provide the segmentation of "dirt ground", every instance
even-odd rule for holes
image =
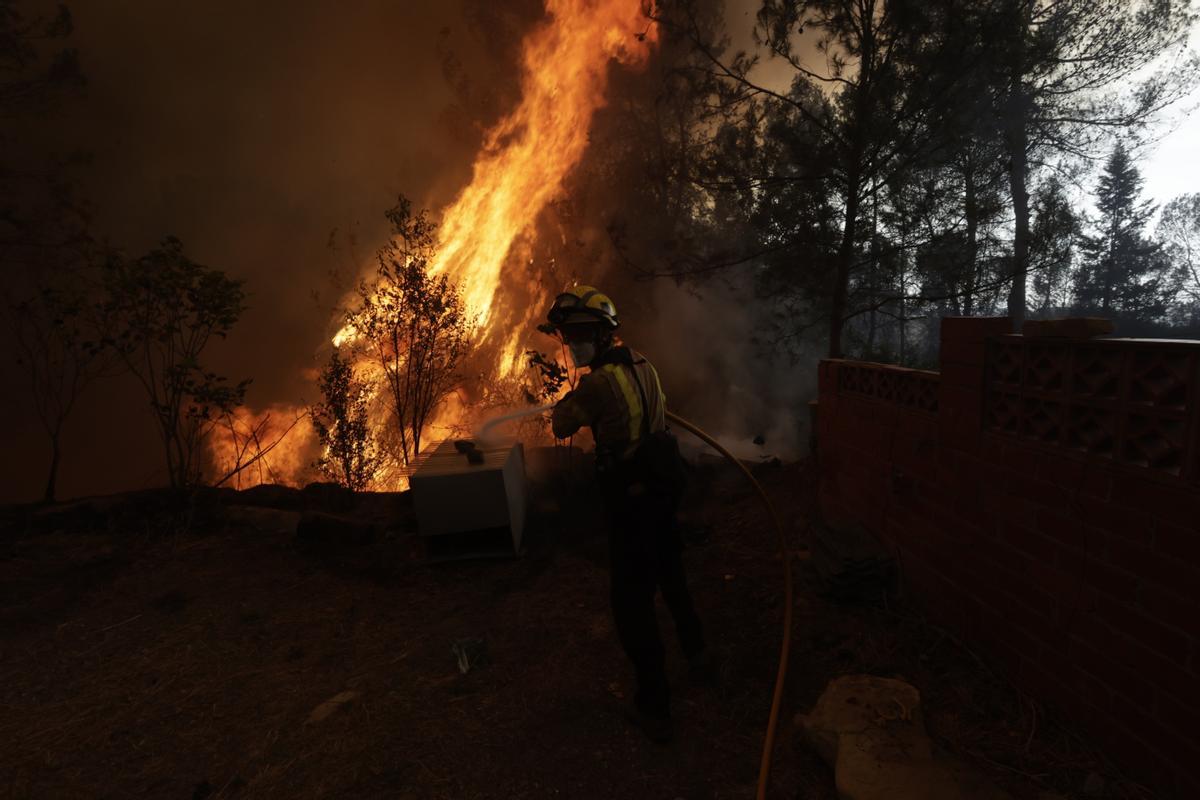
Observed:
[[[753,795],[779,647],[783,571],[763,512],[738,474],[712,466],[697,470],[687,515],[690,542],[685,555],[693,593],[719,667],[719,686],[690,685],[664,609],[660,621],[668,646],[677,739],[670,747],[653,745],[622,719],[633,678],[615,639],[608,610],[605,541],[598,513],[585,488],[558,487],[536,504],[525,553],[520,559],[427,563],[405,495],[363,497],[355,512],[384,530],[371,541],[299,543],[292,531],[296,514],[229,503],[263,502],[296,508],[324,501],[295,492],[227,494],[185,514],[154,494],[112,501],[103,513],[86,504],[57,510],[6,508],[0,560],[0,796],[15,798],[569,798],[745,798]],[[855,606],[834,605],[819,598],[812,569],[798,558],[794,649],[772,780],[773,798],[834,798],[832,771],[811,753],[793,729],[793,715],[810,708],[831,677],[858,672],[904,677],[921,689],[930,731],[939,745],[977,766],[1018,797],[1083,796],[1084,782],[1102,780],[1111,797],[1147,796],[1119,779],[1083,742],[898,599]],[[812,506],[813,474],[804,464],[757,468],[799,547]],[[486,641],[487,662],[462,675],[451,645],[468,636]]]

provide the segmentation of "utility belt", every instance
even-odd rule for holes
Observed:
[[[669,496],[675,504],[682,498],[687,479],[686,472],[676,439],[667,429],[642,436],[633,454],[623,457],[620,453],[597,450],[596,469],[598,481],[605,492],[625,497],[635,497],[648,494]]]

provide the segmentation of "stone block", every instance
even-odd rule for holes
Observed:
[[[849,675],[832,680],[811,713],[796,720],[805,737],[823,759],[834,766],[837,795],[844,800],[1011,800],[1011,796],[958,760],[936,753],[925,729],[917,689],[904,681],[867,675]]]
[[[1022,335],[1027,338],[1053,338],[1084,339],[1113,333],[1115,326],[1112,320],[1095,317],[1079,317],[1042,320],[1029,320],[1024,323],[1021,330]]]

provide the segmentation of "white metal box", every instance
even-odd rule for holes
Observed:
[[[523,448],[520,442],[477,448],[483,455],[483,463],[471,464],[466,455],[457,451],[453,441],[447,440],[436,447],[420,464],[409,479],[419,531],[425,537],[503,529],[507,529],[512,540],[504,542],[504,549],[512,553],[519,552],[526,519],[527,487]]]

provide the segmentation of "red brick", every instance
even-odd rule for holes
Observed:
[[[1086,648],[1096,652],[1109,654],[1118,664],[1127,665],[1130,651],[1130,643],[1114,631],[1106,621],[1092,611],[1077,611],[1065,616],[1063,627],[1066,636],[1072,643],[1070,650],[1073,652],[1082,648]]]
[[[1112,489],[1115,479],[1112,471],[1103,463],[1098,464],[1092,463],[1080,481],[1078,492],[1081,500],[1091,501],[1095,500],[1108,501],[1111,497]]]
[[[1153,555],[1148,542],[1131,541],[1120,536],[1105,532],[1097,532],[1089,542],[1088,552],[1101,558],[1108,563],[1119,567],[1127,571],[1140,575],[1144,573]]]
[[[1078,703],[1065,671],[1054,665],[1039,662],[1029,664],[1023,675],[1023,682],[1032,695],[1044,703],[1061,708]]]
[[[1138,587],[1138,577],[1129,571],[1114,567],[1092,557],[1084,557],[1076,564],[1068,564],[1063,568],[1076,570],[1076,574],[1085,582],[1113,599],[1129,602],[1136,599]]]
[[[837,385],[838,371],[840,360],[821,359],[818,364],[818,386],[820,393],[824,394],[836,389]]]
[[[1014,325],[1009,317],[942,317],[940,324],[940,339],[944,347],[947,342],[960,341],[972,341],[977,342],[1012,333]]]
[[[1087,670],[1100,679],[1111,691],[1147,708],[1153,707],[1157,693],[1156,689],[1147,681],[1145,675],[1123,665],[1113,658],[1111,652],[1096,649],[1077,643],[1072,650],[1073,658]]]
[[[1155,760],[1135,766],[1144,771],[1154,785],[1161,784],[1173,779],[1172,770],[1179,767],[1193,767],[1200,759],[1200,748],[1194,738],[1181,736],[1173,733],[1160,721],[1138,704],[1125,701],[1118,696],[1114,696],[1114,714],[1124,728],[1150,747]]]
[[[949,365],[954,363],[977,364],[985,364],[986,356],[986,343],[982,340],[972,340],[954,338],[941,340],[939,355],[939,371],[944,370]]]
[[[1047,506],[1038,509],[1036,516],[1037,529],[1043,534],[1050,537],[1063,544],[1073,547],[1081,548],[1083,544],[1083,522],[1075,515],[1066,510],[1051,506]]]
[[[1079,484],[1086,471],[1085,463],[1077,457],[1063,455],[1056,453],[1046,453],[1039,465],[1038,477],[1042,479],[1060,486],[1073,488]]]
[[[996,463],[1002,463],[1006,449],[1009,445],[1015,443],[1011,437],[988,433],[981,437],[979,453],[979,458]]]
[[[1009,481],[1013,473],[999,461],[981,460],[976,470],[966,473],[973,476],[977,493],[984,493],[1001,494],[1007,498]]]
[[[939,388],[939,417],[947,410],[965,412],[976,418],[981,414],[983,402],[982,395],[978,389],[950,384],[942,384]]]
[[[1171,626],[1194,637],[1200,629],[1200,604],[1183,597],[1182,593],[1150,583],[1141,585],[1139,595],[1140,605],[1147,615],[1163,624]]]
[[[1031,580],[1035,581],[1037,586],[1057,599],[1058,603],[1067,608],[1076,609],[1089,609],[1094,606],[1098,594],[1094,587],[1084,580],[1077,574],[1065,571],[1044,561],[1039,561],[1030,565],[1028,574]]]
[[[1200,519],[1194,519],[1190,526],[1163,521],[1156,522],[1154,533],[1154,550],[1160,553],[1179,559],[1192,566],[1200,567]]]
[[[983,643],[980,648],[984,653],[995,656],[1003,661],[998,673],[1014,681],[1018,676],[1028,672],[1043,661],[1042,642],[1016,627],[1002,625],[993,627],[979,638],[971,637],[972,642],[978,641]]]
[[[1115,504],[1158,518],[1175,521],[1195,520],[1200,519],[1200,493],[1195,487],[1139,475],[1130,474],[1115,480],[1112,491],[1112,499]]]
[[[1154,584],[1181,592],[1186,598],[1200,603],[1200,569],[1177,559],[1149,551],[1137,566],[1138,575],[1144,582]]]
[[[947,384],[966,387],[982,387],[984,380],[984,366],[982,361],[971,363],[963,361],[942,361],[940,371],[942,384]]]
[[[1029,557],[1001,541],[994,546],[984,550],[985,558],[1006,574],[1006,579],[1018,578],[1025,575],[1031,562]]]
[[[1005,494],[997,496],[988,499],[988,513],[994,517],[998,525],[998,529],[1002,532],[1015,525],[1019,529],[1036,529],[1039,509],[1037,505],[1028,501],[1020,495]]]
[[[1002,638],[988,643],[987,652],[998,663],[994,665],[1000,667],[998,671],[1006,675],[1011,675],[1021,668],[1022,664],[1030,661],[1030,650],[1024,646]]]
[[[1005,539],[1008,543],[1030,556],[1034,563],[1049,566],[1055,565],[1060,545],[1052,539],[1033,529],[1026,529],[1022,530],[1010,529],[1009,534]]]
[[[1142,675],[1146,682],[1172,695],[1187,697],[1195,696],[1197,683],[1200,678],[1194,671],[1186,669],[1157,652],[1135,641],[1129,641],[1122,647],[1114,651],[1114,658]]]
[[[1001,463],[1016,474],[1012,477],[1035,481],[1045,456],[1039,449],[1025,446],[1014,442],[1005,447]]]
[[[1014,475],[1009,482],[1008,487],[1010,494],[1049,512],[1064,515],[1070,513],[1072,509],[1068,504],[1070,499],[1063,489],[1052,484],[1029,476],[1021,475]]]
[[[1102,596],[1098,601],[1097,613],[1114,629],[1137,640],[1180,665],[1186,667],[1195,648],[1195,638],[1173,628],[1165,625],[1126,603],[1114,602]]]
[[[1059,559],[1070,557],[1077,558],[1088,550],[1089,536],[1083,524],[1075,518],[1062,516],[1056,512],[1042,510],[1037,517],[1037,529],[1044,535],[1056,542],[1059,546]],[[1098,532],[1092,536],[1100,536]]]
[[[1093,501],[1080,503],[1076,509],[1081,520],[1090,526],[1123,536],[1128,539],[1151,543],[1153,530],[1151,522],[1142,512],[1107,503]]]
[[[1159,691],[1155,717],[1166,727],[1173,730],[1179,735],[1191,740],[1194,745],[1200,746],[1200,737],[1197,733],[1196,722],[1200,717],[1200,704],[1195,696],[1188,698],[1175,696]]]
[[[1084,703],[1106,713],[1111,709],[1113,700],[1113,692],[1107,683],[1091,672],[1088,664],[1080,664],[1078,669],[1075,684],[1076,694]]]

